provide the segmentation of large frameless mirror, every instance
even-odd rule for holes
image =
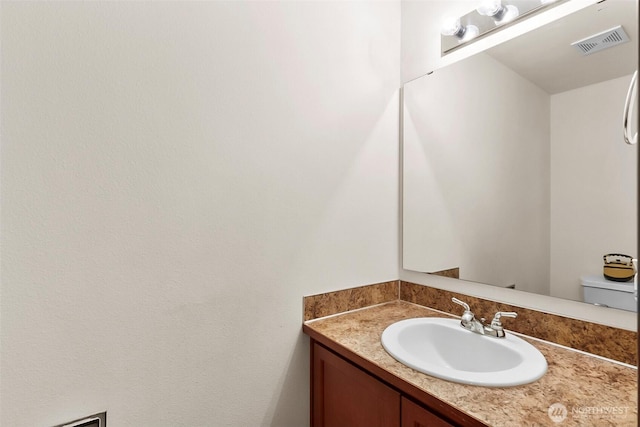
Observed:
[[[579,301],[583,301],[585,278],[602,278],[604,254],[621,253],[637,257],[637,148],[623,143],[622,130],[624,102],[638,59],[637,4],[632,0],[609,0],[589,7],[495,47],[410,82],[404,85],[403,145],[403,268],[423,272],[454,271],[462,279]],[[595,36],[610,46],[601,50],[571,44]],[[623,31],[629,41],[613,43]]]

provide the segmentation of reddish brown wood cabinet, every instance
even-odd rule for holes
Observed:
[[[425,408],[402,396],[400,392],[384,383],[353,364],[320,345],[312,341],[312,365],[311,369],[312,405],[312,427],[452,427],[452,425]]]
[[[402,396],[401,405],[401,427],[452,427],[454,426],[428,410],[406,398]]]
[[[363,371],[321,346],[315,343],[313,366],[313,427],[400,427],[400,393],[385,385]]]

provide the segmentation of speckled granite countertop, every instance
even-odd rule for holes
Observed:
[[[539,380],[531,384],[505,388],[489,388],[453,383],[420,373],[396,361],[383,348],[380,341],[381,334],[387,326],[400,320],[417,317],[447,317],[443,313],[402,301],[396,301],[303,323],[305,332],[316,339],[322,337],[325,341],[347,350],[407,383],[448,404],[489,426],[637,426],[637,369],[547,343],[523,337],[542,352],[548,363],[547,373]],[[553,421],[549,415],[549,407],[566,408],[566,417],[560,422]]]

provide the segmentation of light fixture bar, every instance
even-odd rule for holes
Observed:
[[[540,12],[552,8],[569,0],[485,0],[478,3],[477,9],[459,18],[448,18],[443,24],[441,34],[441,52],[442,56],[500,29],[513,24]]]

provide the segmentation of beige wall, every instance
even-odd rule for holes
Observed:
[[[398,89],[400,80],[400,4],[396,2],[2,2],[2,134],[1,183],[2,201],[0,426],[49,426],[106,409],[110,426],[305,426],[308,422],[308,342],[301,333],[303,295],[398,278]]]
[[[620,253],[637,256],[637,146],[630,146],[624,143],[622,137],[622,116],[625,96],[631,79],[631,75],[551,96],[551,295],[563,298],[582,300],[581,275],[602,275],[603,255],[609,253]]]

